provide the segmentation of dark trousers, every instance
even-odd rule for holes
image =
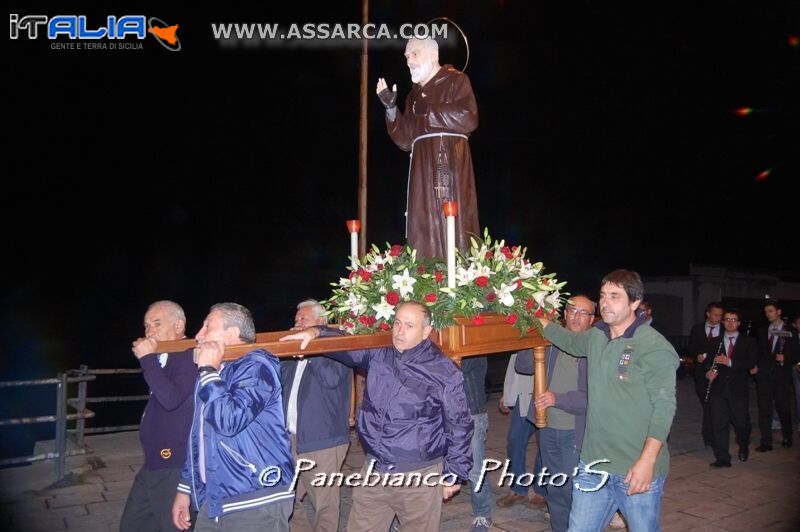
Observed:
[[[573,473],[579,462],[580,451],[576,446],[575,430],[562,430],[550,428],[539,429],[539,441],[543,465],[548,468],[549,477],[545,477],[553,482],[547,485],[547,504],[550,514],[550,524],[553,532],[567,532],[572,501],[572,483]],[[560,473],[564,479],[558,477],[552,477]]]
[[[700,402],[702,410],[702,427],[701,432],[704,444],[713,444],[714,440],[714,432],[711,420],[711,400],[707,401],[705,399],[708,382],[704,377],[702,381],[696,379],[695,386],[696,393]]]
[[[773,403],[778,414],[781,423],[783,438],[792,439],[791,406],[792,396],[790,368],[775,368],[770,375],[758,375],[757,383],[758,401],[758,419],[761,436],[761,444],[772,445],[772,417]]]
[[[525,417],[520,416],[519,399],[518,399],[510,415],[511,419],[507,441],[507,455],[509,462],[509,469],[516,479],[528,472],[526,464],[527,447],[530,439],[537,431],[537,427]],[[537,451],[534,467],[532,473],[538,477],[542,469],[541,452]],[[511,489],[518,495],[527,495],[529,487],[519,485],[515,482]],[[531,485],[535,493],[544,497],[547,493],[546,486],[539,486],[538,480]]]
[[[195,526],[195,532],[225,532],[229,531],[242,532],[289,532],[288,522],[293,510],[294,499],[290,499],[272,503],[246,510],[230,513],[218,518],[210,519],[207,514],[208,510],[207,505],[203,506],[197,517],[197,522]]]
[[[736,441],[740,448],[745,448],[750,445],[751,423],[749,412],[748,395],[738,395],[731,393],[728,383],[721,383],[720,387],[715,387],[710,398],[711,416],[714,433],[714,452],[716,460],[724,462],[730,462],[731,458],[729,451],[730,425],[733,425]]]
[[[176,488],[180,479],[181,470],[176,468],[148,470],[143,468],[137,473],[126,503],[120,523],[120,532],[164,532],[176,530],[172,520],[172,506],[177,492]],[[194,524],[195,519],[192,513],[191,519]]]

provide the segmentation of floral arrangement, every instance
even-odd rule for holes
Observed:
[[[541,262],[532,263],[525,257],[526,247],[506,246],[503,240],[493,242],[486,229],[482,241],[471,238],[471,247],[467,254],[456,253],[455,288],[447,288],[447,267],[441,259],[418,258],[415,250],[407,246],[387,244],[387,249],[383,251],[373,244],[372,248],[355,267],[347,267],[352,273],[333,284],[332,297],[322,302],[331,318],[350,334],[359,334],[391,330],[396,306],[403,301],[415,300],[428,306],[432,314],[434,327],[438,329],[455,324],[455,316],[466,316],[477,326],[483,323],[482,312],[494,312],[506,316],[506,322],[520,329],[522,335],[531,328],[540,326],[535,317],[554,316],[565,301],[565,295],[559,291],[567,283],[556,280],[555,273],[543,274],[544,268]]]

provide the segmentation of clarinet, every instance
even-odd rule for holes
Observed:
[[[717,372],[717,364],[716,357],[721,354],[723,343],[724,345],[724,337],[721,333],[720,338],[720,343],[717,351],[713,359],[712,365],[710,369],[711,372]],[[713,381],[710,379],[706,390],[704,402],[708,403],[710,395],[712,385]]]

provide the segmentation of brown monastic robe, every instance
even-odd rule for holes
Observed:
[[[479,235],[479,227],[476,189],[470,149],[467,138],[452,136],[438,136],[414,140],[422,135],[433,133],[454,133],[468,136],[478,125],[477,105],[468,76],[449,65],[445,65],[423,86],[415,83],[406,100],[404,113],[397,112],[395,122],[386,118],[388,132],[394,143],[404,151],[413,151],[410,166],[407,207],[407,240],[409,245],[417,250],[419,257],[446,257],[446,220],[443,214],[442,202],[451,199],[458,202],[458,215],[456,219],[456,245],[462,252],[470,248],[469,235]],[[443,147],[453,179],[450,198],[438,199],[434,190],[437,162]],[[426,102],[426,114],[414,114],[414,101]]]

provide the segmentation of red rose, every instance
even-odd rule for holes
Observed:
[[[513,254],[509,248],[510,247],[505,246],[500,249],[501,253],[502,252],[506,259],[511,259],[513,258]]]
[[[522,283],[521,279],[519,279],[516,281],[516,285],[517,289],[521,288],[522,287]]]
[[[443,273],[440,271],[436,271],[435,274],[435,279],[437,283],[441,283],[443,280]]]
[[[390,250],[389,255],[394,257],[398,256],[402,253],[403,249],[403,245],[393,245]]]
[[[352,328],[356,325],[354,323],[349,321],[345,321],[344,324],[346,328]]]
[[[472,320],[473,325],[479,326],[483,324],[484,322],[484,320],[482,316],[480,315],[476,315]]]
[[[382,270],[384,269],[384,265],[382,264],[378,264],[377,267],[378,270]]]
[[[492,292],[491,292],[487,294],[487,300],[489,303],[493,303],[496,299],[496,293]]]
[[[363,325],[368,325],[368,317],[363,315],[358,317],[358,321]]]
[[[367,325],[371,327],[375,324],[376,321],[376,317],[374,316],[368,316],[367,319]]]
[[[350,311],[349,314],[352,317],[356,317],[356,313],[354,311]]]
[[[540,318],[544,317],[545,314],[542,308],[540,306],[536,311],[534,315],[538,318]]]
[[[394,291],[389,291],[391,292],[387,293],[386,298],[387,303],[393,306],[398,304],[400,302],[400,298],[398,294]]]
[[[425,295],[425,301],[427,302],[431,302],[431,303],[435,302],[437,298],[435,293],[429,293]]]
[[[513,313],[511,314],[509,314],[506,319],[506,322],[512,325],[515,324],[518,318],[517,314]]]
[[[424,274],[426,270],[424,265],[418,265],[416,270],[418,274]]]
[[[475,279],[475,284],[480,287],[486,287],[488,283],[488,277],[484,276],[480,276]]]
[[[492,251],[487,251],[485,255],[485,259],[487,260],[491,260],[493,257],[494,256]]]
[[[371,272],[368,271],[363,269],[358,269],[358,273],[361,277],[362,281],[367,282],[369,282],[371,278]]]
[[[528,298],[526,302],[526,310],[530,311],[531,310],[532,310],[534,302],[532,298]]]
[[[357,272],[353,272],[351,271],[348,275],[349,280],[353,280],[357,274]]]
[[[379,324],[379,328],[384,331],[389,330],[390,328],[390,326],[384,321],[383,321]]]

